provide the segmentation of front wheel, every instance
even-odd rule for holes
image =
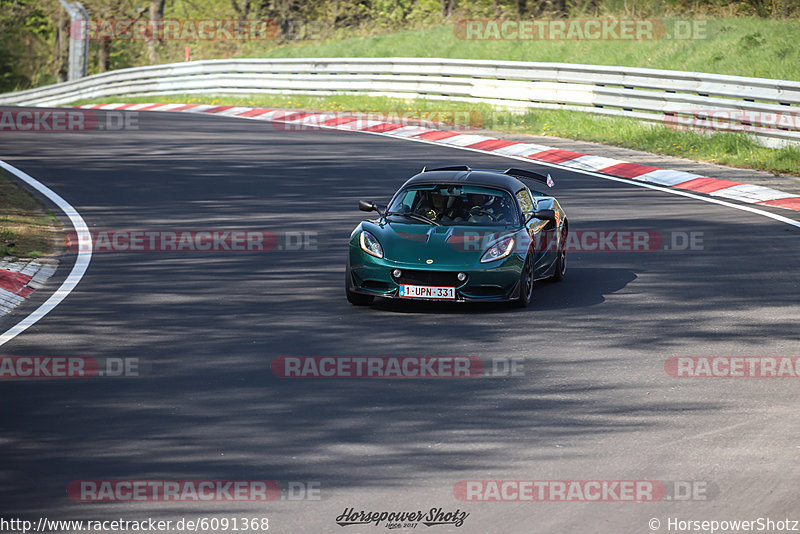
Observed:
[[[549,279],[557,282],[563,280],[566,272],[566,250],[565,252],[566,245],[567,231],[565,227],[562,234],[561,247],[556,254],[558,254],[555,265],[554,274]]]
[[[519,287],[519,296],[513,303],[514,306],[520,308],[525,308],[529,306],[532,300],[532,296],[534,283],[533,262],[532,256],[528,255],[525,260],[520,278]]]

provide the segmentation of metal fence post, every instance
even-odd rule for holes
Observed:
[[[66,0],[59,0],[70,16],[70,32],[68,81],[73,81],[87,76],[88,54],[88,46],[87,29],[88,13],[79,2],[68,3]]]

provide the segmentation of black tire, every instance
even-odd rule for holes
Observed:
[[[520,278],[519,287],[519,295],[517,299],[513,301],[513,306],[520,308],[525,308],[529,306],[532,300],[533,290],[534,285],[533,260],[530,254],[526,256]]]
[[[368,306],[373,302],[374,298],[373,296],[352,292],[350,288],[351,278],[349,262],[348,260],[345,275],[345,294],[348,302],[353,305],[358,306]]]
[[[563,281],[565,275],[567,266],[566,261],[566,252],[565,250],[567,234],[566,226],[562,231],[561,247],[558,251],[558,255],[553,275],[548,279],[555,282]]]

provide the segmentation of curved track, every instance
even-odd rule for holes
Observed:
[[[442,532],[648,532],[648,519],[693,519],[782,519],[796,514],[800,430],[796,413],[797,379],[673,379],[663,371],[669,356],[800,356],[800,236],[797,229],[752,213],[566,171],[555,171],[556,194],[570,216],[570,230],[655,230],[659,232],[704,232],[703,251],[572,252],[565,282],[538,285],[533,306],[521,312],[500,306],[453,306],[380,303],[364,310],[346,304],[341,280],[347,239],[359,218],[357,199],[386,200],[403,180],[425,165],[466,163],[478,168],[505,168],[508,159],[386,138],[327,131],[282,132],[260,123],[213,117],[143,113],[138,132],[17,135],[4,139],[3,158],[46,184],[77,208],[91,229],[201,230],[231,228],[316,233],[316,250],[277,250],[267,253],[96,253],[81,284],[51,314],[2,347],[2,354],[139,358],[146,370],[139,378],[3,381],[0,423],[0,499],[5,516],[96,519],[198,516],[269,517],[274,532],[373,532],[386,526],[338,527],[334,519],[345,510],[463,509],[471,513],[462,528],[434,527]],[[78,504],[64,496],[70,481],[88,479],[195,479],[303,481],[321,483],[321,499],[272,503]],[[526,358],[525,376],[466,380],[289,380],[276,378],[268,368],[273,357],[288,356],[461,356]],[[453,485],[467,479],[705,481],[713,488],[707,501],[640,503],[464,503],[453,498]]]

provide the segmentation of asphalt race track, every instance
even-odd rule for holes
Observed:
[[[0,349],[5,356],[78,356],[139,359],[140,376],[57,379],[3,380],[0,422],[0,516],[34,519],[268,518],[271,533],[385,532],[387,523],[340,527],[335,519],[348,508],[368,511],[443,510],[469,512],[462,526],[419,524],[416,531],[483,533],[645,533],[657,518],[664,533],[672,520],[799,520],[800,440],[798,378],[674,378],[665,373],[665,360],[675,356],[800,356],[800,229],[756,214],[569,171],[551,170],[572,231],[657,231],[668,246],[695,231],[703,240],[691,250],[572,252],[564,282],[537,284],[531,308],[378,302],[369,308],[353,308],[343,297],[343,273],[348,237],[360,218],[357,199],[385,202],[401,183],[424,165],[467,164],[480,169],[521,165],[501,157],[365,134],[327,131],[283,131],[264,122],[177,114],[142,112],[138,131],[78,133],[15,133],[0,138],[2,159],[40,180],[77,208],[91,230],[269,230],[282,246],[268,252],[96,252],[80,285],[49,315]],[[464,356],[525,359],[522,375],[455,379],[279,379],[269,365],[279,356]],[[465,502],[455,499],[454,486],[464,480],[612,481],[656,480],[669,487],[701,488],[690,500],[671,494],[656,502]],[[85,480],[273,480],[286,492],[274,502],[75,502],[66,495],[70,482]],[[0,325],[5,330],[35,308],[36,298]],[[287,237],[308,236],[307,246],[287,246]]]

